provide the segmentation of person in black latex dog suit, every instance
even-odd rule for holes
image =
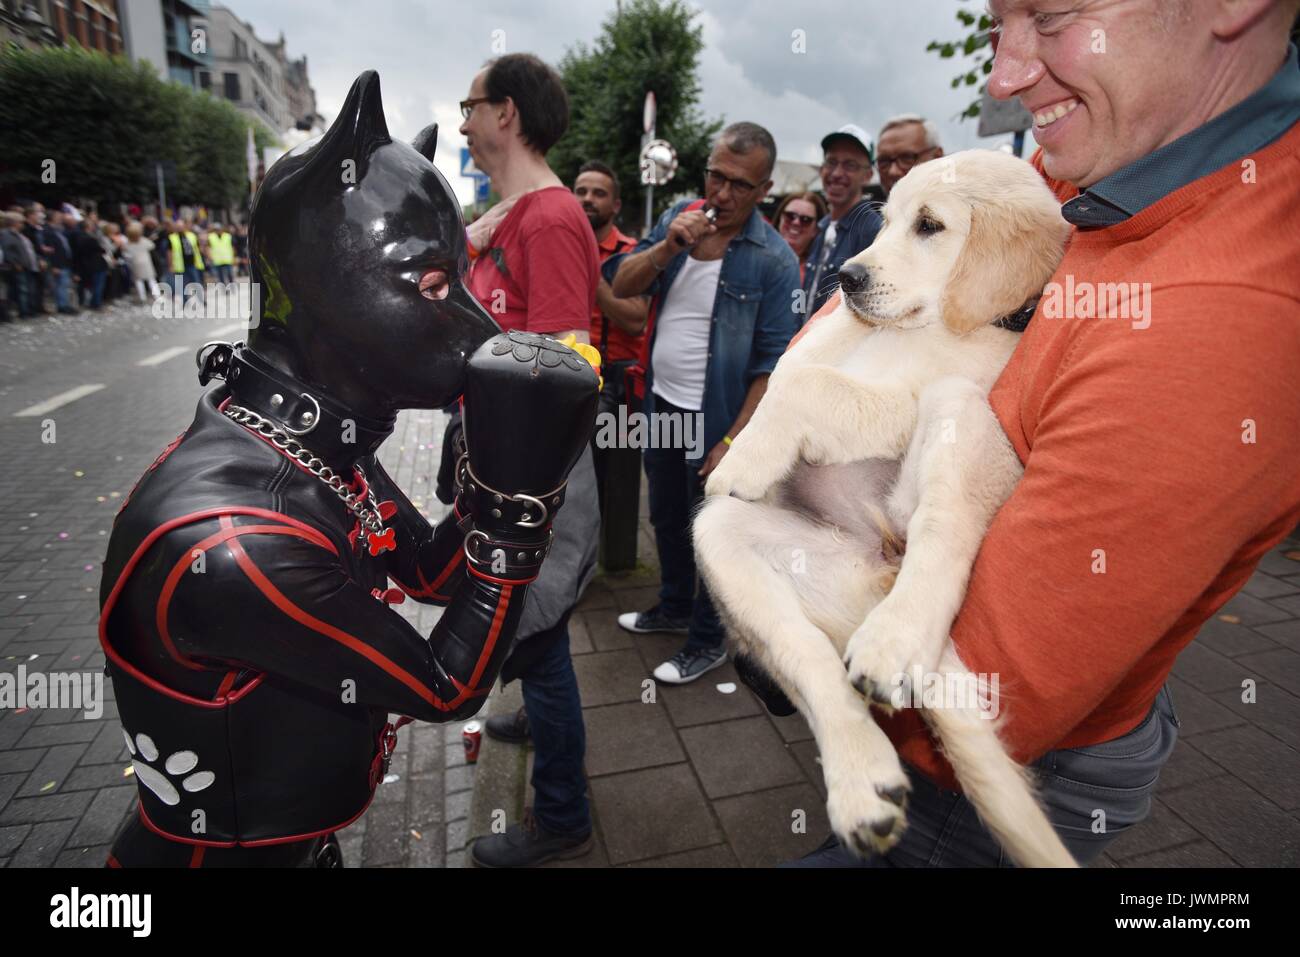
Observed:
[[[388,713],[429,721],[461,720],[479,710],[509,650],[528,587],[543,564],[568,474],[591,434],[597,398],[597,374],[581,357],[550,339],[516,333],[505,336],[460,284],[466,261],[463,223],[453,193],[433,165],[436,126],[408,145],[390,140],[385,124],[376,73],[358,78],[337,121],[320,141],[298,148],[271,168],[251,213],[250,259],[263,302],[246,345],[209,344],[200,353],[200,378],[226,380],[201,398],[193,424],[144,474],[115,521],[104,569],[100,632],[139,789],[139,813],[116,838],[109,866],[339,866],[334,832],[362,814],[383,774],[397,734]],[[467,454],[458,465],[462,485],[451,516],[431,528],[375,459],[399,408],[439,408],[462,396]],[[386,604],[401,597],[388,581],[411,597],[447,607],[427,640]]]

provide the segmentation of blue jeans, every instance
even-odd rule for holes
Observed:
[[[60,312],[73,308],[70,299],[70,286],[72,275],[71,268],[61,268],[54,277],[54,286],[56,307]]]
[[[697,578],[691,528],[693,517],[703,497],[703,483],[699,475],[700,462],[687,461],[685,449],[645,449],[643,458],[647,477],[650,519],[654,529],[661,570],[660,606],[664,614],[672,618],[689,619],[688,637],[685,647],[688,652],[721,649],[725,632],[703,580]],[[693,414],[655,396],[655,413]]]
[[[1180,725],[1167,685],[1161,689],[1147,718],[1129,733],[1100,744],[1049,752],[1033,764],[1039,784],[1038,792],[1052,825],[1069,851],[1082,866],[1092,862],[1113,840],[1148,817],[1159,772],[1173,751]],[[829,841],[816,852],[782,867],[1010,867],[1014,864],[978,819],[973,805],[961,794],[941,788],[908,766],[912,789],[907,805],[908,826],[898,844],[886,854],[859,860],[837,842]]]
[[[103,302],[103,297],[108,275],[106,271],[101,271],[83,277],[83,304],[94,309],[99,309]]]
[[[584,774],[585,732],[580,695],[569,649],[568,615],[558,625],[524,640],[548,642],[548,648],[521,676],[521,685],[534,747],[534,767],[531,781],[535,794],[533,813],[542,828],[554,835],[571,836],[586,835],[592,828]]]

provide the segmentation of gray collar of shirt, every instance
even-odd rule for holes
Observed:
[[[1300,69],[1297,65],[1297,48],[1293,43],[1282,66],[1266,85],[1214,119],[1099,181],[1062,206],[1063,218],[1081,228],[1100,228],[1121,223],[1184,186],[1274,142],[1300,119]]]

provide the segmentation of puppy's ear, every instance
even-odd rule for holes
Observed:
[[[1014,312],[1040,293],[1054,271],[1063,253],[1063,241],[1068,228],[1053,201],[1016,202],[1014,197],[1003,197],[1005,202],[994,205],[976,204],[972,210],[971,228],[946,287],[941,309],[943,321],[953,333],[962,335]]]
[[[438,134],[438,126],[436,122],[426,127],[411,141],[411,145],[429,161],[434,163]]]

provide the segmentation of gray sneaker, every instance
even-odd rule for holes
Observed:
[[[620,614],[617,619],[619,626],[630,632],[637,633],[666,633],[687,635],[689,623],[687,619],[670,618],[662,612],[659,604],[644,612],[631,612]]]
[[[653,670],[653,675],[656,680],[669,684],[678,685],[689,683],[726,662],[726,652],[719,649],[711,651],[705,650],[691,652],[683,650]]]

